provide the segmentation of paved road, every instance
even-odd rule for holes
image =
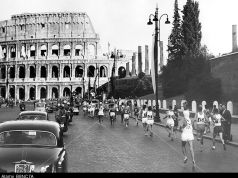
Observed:
[[[181,150],[180,132],[174,142],[169,140],[168,135],[164,128],[158,126],[154,126],[154,137],[148,137],[144,135],[141,123],[138,127],[133,119],[130,120],[129,128],[125,128],[120,122],[120,118],[118,118],[115,126],[111,127],[108,119],[104,119],[103,125],[99,125],[97,121],[89,118],[84,118],[80,112],[80,116],[74,116],[73,121],[67,133],[65,134],[64,139],[68,153],[68,157],[69,161],[68,165],[69,172],[238,172],[238,166],[237,162],[238,158],[238,148],[230,146],[227,146],[227,151],[223,151],[222,145],[217,142],[215,151],[211,150],[211,146],[212,144],[210,140],[205,140],[205,144],[203,152],[200,152],[198,142],[194,141],[195,158],[197,165],[194,171],[192,168],[191,158],[185,165],[183,162],[183,156]],[[0,121],[10,120],[11,118],[15,118],[19,112],[18,108],[14,109],[6,108],[4,111],[2,107],[0,117]],[[54,114],[50,114],[50,119],[54,120]]]

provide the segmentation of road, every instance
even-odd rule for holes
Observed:
[[[212,143],[211,140],[204,140],[204,151],[200,153],[199,142],[195,140],[194,143],[195,158],[197,166],[193,170],[190,152],[188,162],[184,164],[181,148],[180,133],[177,133],[177,138],[171,142],[165,129],[158,126],[154,126],[154,136],[152,137],[145,136],[143,130],[141,122],[138,127],[133,119],[130,120],[130,124],[128,128],[125,128],[120,122],[120,118],[117,118],[117,121],[114,127],[110,126],[108,118],[105,118],[103,123],[101,126],[96,119],[94,120],[90,118],[83,117],[81,111],[79,116],[74,116],[73,121],[69,127],[69,131],[64,136],[64,140],[68,155],[68,171],[71,172],[238,172],[238,166],[237,162],[238,158],[238,148],[228,145],[226,151],[224,151],[222,145],[220,143],[216,143],[216,150],[211,150]],[[0,121],[3,122],[7,120],[11,120],[16,118],[19,112],[18,108],[13,109],[9,108],[0,108]],[[50,120],[54,120],[54,114],[50,114]]]

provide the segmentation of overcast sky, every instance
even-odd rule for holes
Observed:
[[[10,19],[11,15],[23,13],[52,12],[67,11],[86,12],[89,16],[93,24],[95,31],[100,35],[102,51],[103,49],[106,53],[108,41],[111,45],[111,48],[137,50],[139,45],[143,46],[148,45],[151,50],[152,34],[154,30],[154,26],[148,26],[147,23],[149,15],[155,12],[156,3],[158,3],[159,11],[159,15],[166,13],[168,14],[171,22],[173,21],[174,0],[0,0],[1,4],[0,9],[0,20],[5,20]],[[216,55],[229,52],[232,50],[232,24],[238,24],[238,0],[196,0],[199,2],[200,12],[200,21],[202,24],[202,44],[206,44],[210,52]],[[161,22],[161,39],[167,46],[168,37],[171,32],[172,24],[166,26],[163,22],[167,19],[164,16]],[[180,10],[182,10],[187,0],[178,0]]]

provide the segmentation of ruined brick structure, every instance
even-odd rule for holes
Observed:
[[[89,79],[92,88],[95,80],[97,87],[109,81],[113,64],[113,59],[107,56],[101,55],[100,48],[100,41],[99,36],[95,31],[88,15],[85,13],[61,12],[63,13],[30,13],[13,15],[10,20],[0,21],[0,96],[7,98],[10,96],[14,98],[26,100],[30,99],[51,98],[57,98],[70,95],[70,92],[75,91],[80,94],[87,90]],[[131,56],[123,56],[117,60],[116,71],[117,76],[119,69],[126,68],[126,63],[131,60]],[[98,73],[100,79],[94,80]]]

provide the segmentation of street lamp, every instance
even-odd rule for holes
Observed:
[[[156,99],[156,113],[155,120],[160,122],[159,110],[158,103],[158,34],[159,36],[159,44],[160,42],[160,21],[163,16],[167,16],[167,18],[165,22],[165,24],[170,24],[170,22],[167,14],[162,14],[158,20],[158,3],[156,7],[155,15],[151,14],[150,13],[149,20],[147,23],[147,25],[151,25],[154,23],[151,20],[151,16],[155,17],[153,19],[153,20],[155,23],[155,30],[154,51],[154,61],[155,77],[156,93],[155,91]],[[159,21],[159,25],[158,23]],[[160,52],[161,54],[161,51]]]

